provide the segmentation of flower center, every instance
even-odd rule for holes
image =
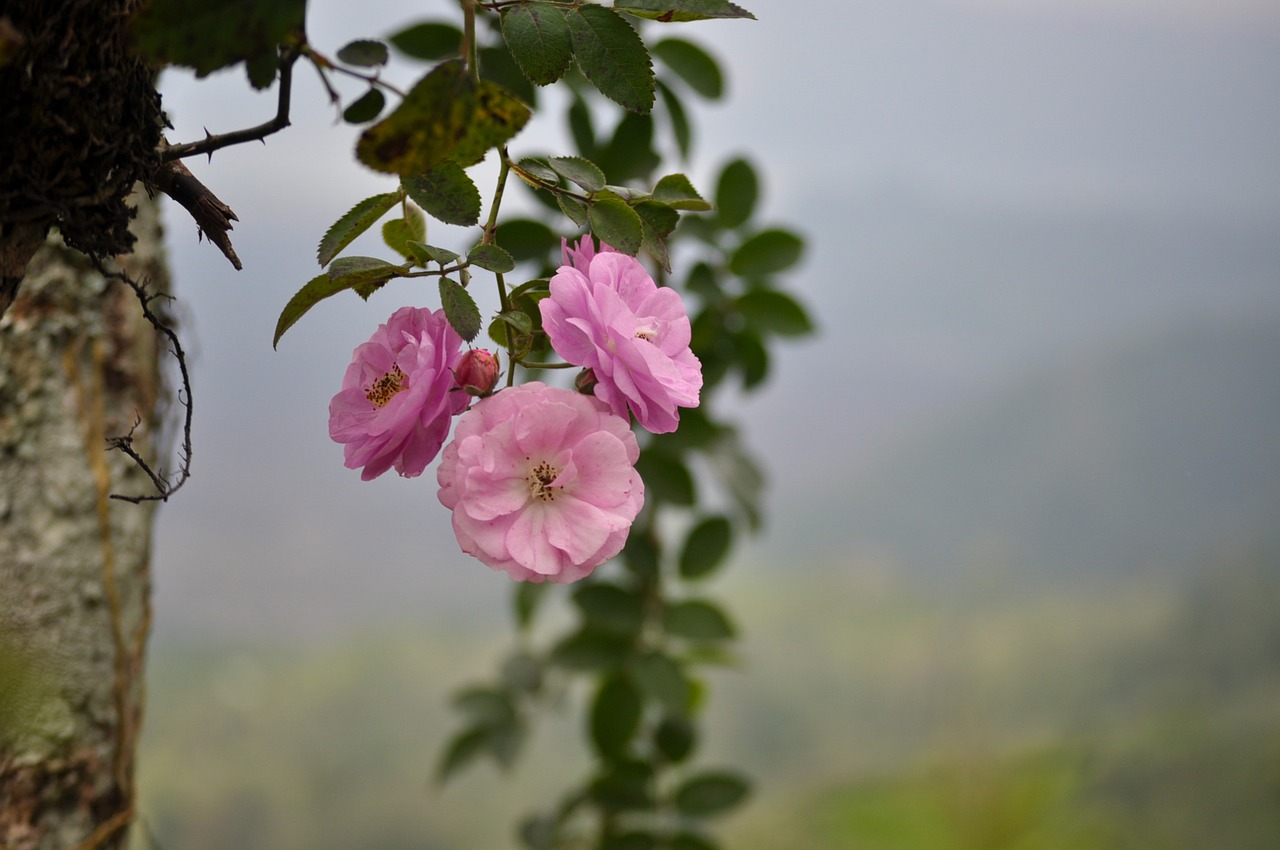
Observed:
[[[641,339],[649,342],[653,342],[657,335],[659,330],[657,321],[652,317],[647,317],[643,318],[637,317],[634,334],[634,338]]]
[[[558,486],[551,486],[558,476],[560,471],[544,460],[532,467],[526,478],[530,491],[531,496],[544,502],[554,501],[558,492],[563,488]]]
[[[391,371],[386,373],[373,383],[366,392],[367,399],[377,407],[385,407],[396,394],[407,388],[407,378],[398,366],[393,366]]]

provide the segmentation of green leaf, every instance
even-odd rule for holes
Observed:
[[[531,219],[511,219],[499,225],[496,234],[496,241],[510,252],[517,262],[532,260],[543,260],[551,252],[559,248],[560,240],[544,222]]]
[[[621,117],[608,143],[597,151],[598,163],[614,183],[620,184],[645,178],[661,163],[661,158],[653,149],[653,131],[654,123],[652,115],[624,112]]]
[[[587,203],[579,198],[569,195],[557,194],[556,201],[562,212],[579,227],[587,224],[589,219],[589,208]]]
[[[749,791],[749,785],[745,778],[735,773],[724,771],[702,773],[687,780],[677,788],[673,800],[678,811],[686,816],[703,817],[722,813],[740,804],[746,797]]]
[[[500,41],[493,46],[480,48],[478,55],[482,79],[502,86],[530,107],[536,106],[537,102],[538,90],[523,73],[507,48],[505,42]]]
[[[754,213],[759,194],[759,182],[755,170],[746,159],[736,159],[725,166],[718,179],[715,196],[716,211],[719,222],[725,229],[733,229],[747,222]]]
[[[336,54],[336,58],[345,64],[362,67],[374,67],[387,64],[389,56],[387,46],[381,41],[366,39],[359,39],[348,43],[339,49]]]
[[[744,389],[749,390],[762,384],[768,375],[770,363],[769,353],[760,335],[750,328],[733,336],[736,361],[742,375]]]
[[[399,202],[398,193],[386,193],[367,198],[359,202],[331,226],[319,243],[317,257],[321,267],[328,265],[336,255],[352,241],[364,232],[387,212]]]
[[[681,22],[721,18],[745,18],[754,20],[755,16],[741,7],[727,0],[615,0],[614,7],[636,16],[664,22]]]
[[[343,120],[348,123],[357,124],[371,121],[379,115],[385,105],[385,98],[380,89],[370,88],[367,92],[347,107],[343,113]]]
[[[426,61],[433,61],[459,56],[463,35],[459,29],[451,24],[435,22],[423,22],[410,27],[390,37],[390,43],[407,56]]]
[[[699,211],[711,210],[712,206],[702,198],[685,175],[681,174],[670,174],[661,178],[655,186],[652,195],[652,200],[667,204],[676,210]]]
[[[278,52],[274,48],[246,60],[246,74],[251,86],[256,90],[260,91],[270,87],[276,78],[278,70]]]
[[[632,659],[629,669],[634,680],[646,697],[661,704],[669,714],[683,715],[688,712],[691,693],[689,684],[679,664],[668,656],[654,649]]]
[[[782,271],[796,264],[802,256],[804,245],[803,240],[792,232],[780,229],[770,229],[758,233],[752,236],[735,251],[730,260],[730,270],[735,274],[741,276],[760,276]]]
[[[659,501],[665,501],[675,505],[692,505],[696,502],[693,478],[687,467],[680,459],[649,449],[644,449],[636,465],[636,469],[646,484],[646,497]]]
[[[541,688],[543,676],[542,663],[532,655],[520,652],[507,659],[502,668],[502,679],[504,683],[516,692],[535,693]],[[524,582],[521,584],[539,584],[530,582]],[[546,586],[545,582],[539,586]]]
[[[490,730],[483,728],[470,728],[456,735],[448,745],[437,769],[437,781],[444,782],[459,770],[471,763],[489,747]]]
[[[603,95],[631,111],[644,113],[651,109],[654,99],[654,79],[651,62],[643,41],[632,26],[612,9],[589,3],[567,13],[575,57],[584,75]]]
[[[583,97],[575,90],[567,116],[567,122],[576,147],[580,155],[589,158],[598,155],[598,148],[595,131],[590,108]]]
[[[443,266],[449,265],[458,259],[460,255],[448,249],[417,242],[410,242],[408,246],[419,264],[424,266],[428,263],[433,261]]]
[[[719,845],[695,833],[684,832],[674,835],[667,841],[664,850],[722,850]]]
[[[530,157],[526,157],[521,159],[516,163],[517,167],[531,176],[541,181],[554,185],[559,185],[560,177],[546,162]]]
[[[476,111],[476,92],[462,62],[456,60],[442,63],[416,84],[392,114],[363,132],[356,146],[357,159],[376,171],[405,175],[424,174],[451,154],[467,134]]]
[[[765,481],[763,473],[750,453],[744,450],[735,432],[731,429],[726,429],[725,433],[715,442],[705,454],[706,459],[742,512],[752,530],[759,530],[761,519],[761,502]]]
[[[444,160],[425,173],[401,177],[401,183],[410,198],[431,216],[444,223],[462,226],[474,226],[478,221],[481,209],[481,200],[479,192],[474,183],[459,164],[450,160]]]
[[[327,272],[323,272],[304,285],[287,303],[278,319],[273,339],[273,348],[277,346],[284,333],[315,304],[322,300],[349,288],[347,284],[334,281]]]
[[[267,53],[274,56],[276,46],[304,28],[305,0],[225,0],[216,4],[204,0],[150,0],[133,20],[132,29],[138,48],[156,66],[171,64],[193,68],[199,78],[242,60],[256,59]]]
[[[672,134],[682,159],[687,160],[690,155],[692,147],[692,128],[682,103],[677,95],[666,85],[662,81],[657,80],[657,89],[662,98],[670,121]]]
[[[515,708],[509,695],[499,690],[483,687],[472,687],[461,692],[454,697],[453,701],[456,708],[469,716],[477,727],[498,727],[506,725],[513,721],[516,715]]]
[[[713,516],[702,521],[693,528],[686,539],[679,559],[679,571],[681,576],[687,579],[702,578],[712,573],[721,565],[728,554],[732,541],[732,526],[728,519],[722,516]]]
[[[532,623],[533,618],[539,604],[546,595],[546,591],[548,587],[547,583],[525,582],[520,582],[514,594],[514,602],[517,624],[521,630],[527,629]]]
[[[657,541],[653,534],[632,531],[622,552],[625,567],[632,573],[642,579],[648,580],[657,576],[660,570],[660,553]]]
[[[598,850],[658,850],[658,840],[653,834],[639,830],[632,830],[627,832],[604,837],[598,846]]]
[[[591,709],[589,724],[591,740],[600,754],[607,758],[615,758],[624,754],[638,730],[643,712],[643,702],[635,687],[622,675],[615,674],[604,679],[596,693]]]
[[[385,244],[408,260],[416,262],[418,258],[409,245],[410,242],[421,242],[425,237],[425,219],[421,211],[411,205],[406,205],[406,218],[393,219],[384,223],[382,229],[382,237]]]
[[[526,125],[532,114],[528,106],[499,83],[482,79],[474,95],[474,109],[470,117],[465,133],[449,156],[465,167],[481,161],[489,150],[499,147],[513,137]]]
[[[709,602],[698,600],[689,600],[674,604],[665,610],[663,619],[664,629],[670,635],[691,640],[723,640],[732,638],[736,631],[722,610]]]
[[[451,279],[441,277],[439,284],[442,306],[449,323],[464,340],[470,342],[478,335],[481,325],[481,318],[478,308],[469,293],[459,284]]]
[[[641,201],[633,207],[642,220],[643,228],[642,246],[659,264],[665,271],[670,272],[671,267],[667,245],[667,239],[679,221],[679,213],[666,205],[651,201]]]
[[[587,214],[593,236],[623,253],[634,257],[643,243],[643,223],[641,218],[626,202],[616,198],[605,198],[590,205]]]
[[[521,311],[513,310],[500,312],[495,318],[495,323],[501,323],[509,326],[521,335],[528,336],[533,333],[533,322],[529,315]],[[499,340],[500,344],[506,345],[505,330],[504,338]],[[494,330],[491,325],[490,333],[493,334]]]
[[[586,191],[592,193],[600,191],[606,186],[606,178],[604,172],[592,162],[582,157],[551,157],[548,161],[549,166],[556,174],[565,178],[576,184]]]
[[[391,279],[404,273],[406,269],[376,258],[360,256],[336,258],[329,267],[328,273],[334,284],[352,288],[364,298]]]
[[[639,597],[617,585],[605,583],[592,583],[580,587],[573,593],[572,600],[582,613],[588,624],[599,631],[626,637],[637,635],[643,624],[644,615],[642,602]]]
[[[515,261],[507,251],[495,244],[482,244],[475,246],[469,253],[467,258],[470,263],[479,267],[495,273],[506,273],[512,271],[515,267]]]
[[[501,17],[502,33],[511,55],[527,78],[538,85],[548,85],[561,78],[572,63],[573,47],[569,26],[561,7],[548,2],[532,2],[505,8]]]
[[[678,75],[696,92],[706,98],[713,100],[721,98],[724,93],[724,80],[718,63],[698,45],[682,39],[668,38],[654,44],[651,49],[652,53]]]
[[[749,326],[759,331],[770,332],[789,337],[803,336],[813,332],[814,327],[807,313],[799,303],[789,295],[778,290],[752,289],[736,300],[736,307]]]
[[[553,662],[569,669],[584,670],[595,670],[617,667],[628,654],[631,644],[629,640],[588,627],[585,627],[561,640],[552,650],[551,658]]]
[[[649,764],[639,761],[625,761],[609,765],[606,771],[592,782],[590,788],[591,798],[608,812],[652,809],[654,805],[652,789],[654,782],[654,770]]]
[[[659,752],[672,763],[680,763],[690,756],[696,743],[696,730],[690,721],[682,716],[664,717],[654,731],[654,743]]]

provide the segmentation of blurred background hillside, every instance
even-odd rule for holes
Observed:
[[[711,22],[681,29],[716,53],[730,70],[730,100],[708,110],[688,172],[700,187],[728,157],[745,152],[764,167],[769,216],[804,230],[811,246],[794,286],[822,326],[820,340],[782,353],[763,397],[737,405],[747,442],[761,452],[770,478],[768,527],[711,589],[737,613],[744,635],[739,666],[716,674],[704,761],[745,765],[758,781],[752,803],[726,824],[726,847],[852,850],[1273,849],[1280,847],[1280,104],[1280,6],[1261,1],[896,0],[892,3],[754,1],[758,22]],[[507,645],[509,581],[458,554],[431,480],[359,482],[326,436],[326,410],[353,347],[409,295],[318,307],[271,352],[271,331],[281,305],[310,276],[317,236],[355,201],[386,187],[350,163],[351,130],[335,127],[317,85],[300,78],[294,127],[267,145],[223,152],[196,172],[241,215],[234,237],[247,271],[236,276],[177,214],[169,217],[177,285],[198,350],[195,478],[161,513],[156,555],[157,609],[142,765],[142,812],[151,840],[162,849],[510,848],[516,815],[546,804],[581,758],[581,730],[553,717],[537,733],[532,756],[509,777],[481,768],[442,790],[430,780],[451,719],[450,692],[490,671]],[[165,79],[166,102],[182,139],[254,123],[275,109],[232,72],[198,84],[176,73]],[[453,8],[378,0],[361,5],[360,33],[351,32],[348,3],[311,2],[311,39],[330,48]],[[532,128],[516,141],[551,148],[555,134]],[[359,532],[375,521],[386,532],[376,552]]]

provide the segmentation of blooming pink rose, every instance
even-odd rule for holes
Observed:
[[[644,502],[644,485],[634,467],[640,449],[627,421],[612,414],[602,401],[567,390],[530,382],[482,399],[460,418],[453,441],[445,447],[438,470],[439,500],[453,512],[452,524],[462,550],[517,580],[565,582],[580,580],[622,549],[631,525]]]
[[[653,433],[668,433],[679,427],[678,407],[697,407],[702,383],[701,365],[690,349],[691,324],[679,295],[672,289],[657,286],[636,258],[606,249],[595,253],[587,236],[575,250],[565,249],[565,262],[550,281],[550,297],[539,302],[544,328],[555,351],[568,362],[591,369],[597,382],[593,392],[621,417],[627,419],[629,409],[643,427]]]
[[[401,476],[417,477],[436,456],[448,434],[452,416],[465,410],[470,400],[464,392],[454,390],[453,370],[459,358],[462,341],[442,313],[423,308],[404,307],[379,326],[369,341],[357,347],[343,380],[343,388],[330,402],[330,436],[335,442],[344,443],[345,466],[354,469],[363,467],[362,480],[375,478],[394,465]]]

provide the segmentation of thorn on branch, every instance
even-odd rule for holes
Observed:
[[[228,233],[233,228],[232,221],[239,221],[232,209],[218,198],[191,173],[180,160],[173,160],[162,164],[156,183],[159,189],[186,208],[197,224],[199,235],[205,236],[221,251],[237,270],[242,270],[242,265],[232,246]]]

